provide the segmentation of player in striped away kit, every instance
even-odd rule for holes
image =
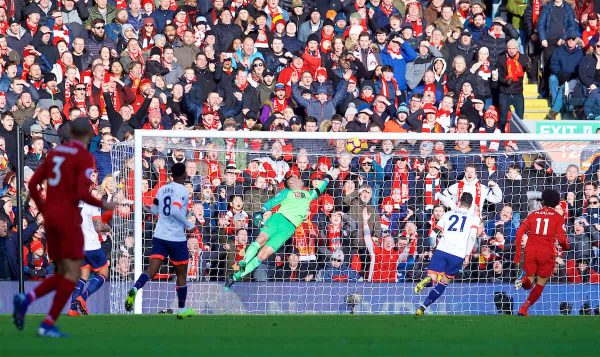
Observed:
[[[428,276],[416,285],[415,289],[415,293],[420,293],[424,288],[433,286],[424,302],[416,311],[416,316],[423,316],[426,308],[438,299],[444,292],[449,282],[454,276],[460,272],[465,258],[471,253],[476,239],[478,230],[481,224],[480,218],[469,211],[473,202],[473,197],[471,193],[465,192],[460,196],[459,207],[444,214],[436,226],[432,231],[431,236],[433,242],[441,232],[442,235],[429,264]],[[438,282],[438,275],[442,278]]]
[[[157,193],[151,208],[152,214],[159,216],[154,231],[149,265],[147,270],[139,276],[135,284],[129,291],[125,303],[125,308],[128,312],[133,310],[137,291],[143,287],[159,270],[164,260],[168,257],[173,265],[176,273],[176,291],[179,309],[177,314],[177,318],[191,317],[194,313],[194,309],[185,307],[187,292],[186,279],[187,275],[189,254],[187,246],[187,237],[186,232],[195,229],[195,225],[187,220],[187,213],[189,194],[184,184],[187,178],[185,164],[177,163],[171,166],[172,182],[160,188]]]
[[[308,191],[303,189],[303,180],[293,175],[286,181],[287,187],[281,191],[262,206],[261,211],[253,214],[253,224],[259,227],[265,217],[266,221],[255,241],[247,247],[244,258],[238,263],[240,270],[228,278],[225,286],[227,290],[237,281],[253,272],[266,259],[279,249],[294,233],[297,227],[305,220],[309,210],[310,203],[324,192],[330,182],[336,179],[339,173],[339,169],[330,169],[315,189]],[[270,210],[280,204],[278,212],[271,214]]]
[[[527,299],[518,311],[518,315],[527,317],[529,307],[539,299],[546,283],[554,271],[557,253],[555,243],[557,239],[563,249],[568,250],[569,246],[565,232],[565,222],[563,216],[554,209],[560,204],[560,194],[554,190],[548,189],[542,192],[542,203],[543,207],[529,214],[527,218],[522,222],[516,234],[516,253],[513,262],[518,266],[521,261],[521,248],[524,236],[527,235],[525,249],[525,255],[523,267],[525,274],[522,279],[515,284],[517,288],[521,286],[526,290],[532,290]]]

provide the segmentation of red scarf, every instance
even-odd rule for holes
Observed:
[[[385,80],[383,76],[381,78],[381,92],[380,94],[384,96],[390,100],[391,102],[395,103],[395,106],[398,107],[398,98],[396,94],[396,93],[399,89],[398,83],[397,82],[393,76],[389,82]],[[389,85],[391,84],[393,88],[393,92],[390,93]]]
[[[507,70],[507,74],[506,79],[515,82],[520,80],[524,75],[524,71],[522,66],[519,62],[519,52],[512,58],[507,54],[506,64]]]
[[[28,19],[26,22],[26,26],[31,32],[33,37],[36,33],[39,27],[39,23],[38,25],[31,24]]]
[[[533,0],[532,9],[532,16],[533,28],[537,28],[537,25],[538,21],[541,11],[541,0]]]
[[[480,140],[480,152],[483,154],[487,152],[490,150],[497,152],[499,149],[500,141],[498,140],[492,140],[489,145],[489,147],[487,141],[482,140],[481,142]],[[479,132],[482,133],[492,133],[500,135],[502,131],[496,127],[492,129],[494,130],[489,130],[482,126],[482,127],[479,128]]]
[[[325,33],[323,29],[321,32],[321,39],[320,46],[321,52],[325,54],[329,53],[332,49],[332,45],[333,39],[335,35],[335,32],[328,36]]]
[[[392,5],[391,3],[389,7],[386,7],[382,2],[380,5],[380,9],[383,13],[385,16],[385,17],[389,18],[391,15],[394,9],[393,3]]]
[[[257,31],[257,35],[255,43],[255,47],[258,48],[268,48],[269,46],[269,42],[267,29],[266,27],[264,28],[258,28]]]
[[[413,29],[413,36],[417,38],[422,36],[423,32],[423,23],[421,18],[417,16],[416,18],[413,18],[408,15],[407,14],[405,21],[411,25]]]
[[[155,130],[162,130],[165,128],[161,125],[163,124],[159,124],[157,128],[151,127],[153,126],[149,123],[151,122],[145,122],[142,127],[142,129]]]
[[[110,94],[111,100],[114,108],[117,112],[120,110],[121,106],[120,95],[119,97],[118,92],[116,92]],[[102,117],[107,117],[106,105],[103,94],[100,94],[100,112]]]
[[[73,107],[79,108],[83,116],[86,116],[87,114],[88,103],[85,97],[83,100],[77,100],[74,96],[71,98],[72,106]]]
[[[436,122],[440,124],[444,129],[446,132],[451,126],[451,113],[449,110],[445,110],[441,108],[437,110],[436,117]]]
[[[9,22],[5,20],[5,21],[0,22],[0,32],[2,35],[6,35],[6,33],[9,27],[8,23]]]
[[[435,198],[440,195],[439,194],[441,190],[439,174],[433,177],[428,173],[425,177],[425,210],[432,210],[434,205],[439,204],[439,199]]]
[[[242,93],[244,92],[248,85],[248,84],[247,80],[246,83],[242,85],[240,85],[236,80],[236,86],[240,89]]]
[[[247,7],[248,3],[246,0],[244,0],[242,4],[240,5],[236,4],[235,1],[232,1],[232,2],[229,9],[233,17],[235,18],[237,13],[237,9],[240,7]]]
[[[180,21],[174,20],[174,22],[177,28],[176,27],[176,32],[179,37],[182,38],[185,32],[188,28],[188,15],[186,15],[184,21]]]
[[[472,99],[474,96],[472,92],[471,95],[467,96],[463,94],[462,90],[461,90],[457,104],[455,114],[457,118],[460,115],[461,111],[460,111],[467,97]]]
[[[69,31],[67,27],[63,25],[64,26],[59,26],[55,24],[53,27],[53,44],[56,45],[60,40],[64,40],[65,41],[68,46],[70,42]]]
[[[491,77],[490,63],[489,60],[486,60],[479,68],[477,73],[481,78],[485,80],[489,80]]]
[[[329,223],[327,233],[328,231],[327,237],[328,239],[327,244],[329,248],[330,251],[333,252],[338,249],[342,249],[341,236],[341,226],[333,226],[335,225]]]
[[[94,123],[90,118],[89,123],[93,129],[93,130],[96,136],[99,132],[99,124],[100,120],[96,120]]]
[[[475,214],[479,216],[480,212],[481,194],[481,185],[480,181],[477,181],[475,185],[474,204],[475,210]],[[458,205],[464,188],[464,184],[465,184],[464,180],[460,180],[458,183],[458,188],[456,198],[456,204]]]
[[[404,172],[400,172],[400,169],[396,166],[395,166],[393,175],[392,190],[396,189],[400,189],[401,195],[401,203],[405,203],[409,200],[410,196],[408,177],[408,173],[409,173],[407,169],[404,170]]]
[[[281,100],[281,102],[278,98],[274,98],[272,99],[273,107],[273,112],[278,112],[282,113],[283,111],[284,110],[289,107],[289,104],[287,100],[285,99]]]
[[[424,133],[444,133],[445,131],[441,125],[437,122],[432,123],[434,124],[429,124],[428,122],[424,121],[422,125],[421,132]]]
[[[221,128],[221,124],[219,115],[217,111],[213,111],[208,105],[209,104],[205,103],[203,105],[202,114],[203,114],[202,118],[202,123],[205,129],[208,130],[218,130]],[[206,114],[213,114],[214,118],[213,123],[208,123],[204,118],[205,113]]]
[[[137,53],[133,53],[127,49],[128,55],[132,61],[137,61],[141,63],[142,65],[142,67],[144,67],[145,61],[143,56],[143,52],[141,47]]]
[[[367,97],[367,96],[363,94],[363,92],[362,90],[360,96],[362,100],[369,104],[371,104],[372,103],[374,99],[374,95],[372,93],[372,95]]]

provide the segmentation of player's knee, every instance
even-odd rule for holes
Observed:
[[[269,237],[268,236],[266,233],[260,233],[256,240],[262,247],[267,241]]]
[[[257,256],[259,260],[264,261],[271,255],[271,251],[268,249],[263,249],[265,248],[261,249],[257,255]]]

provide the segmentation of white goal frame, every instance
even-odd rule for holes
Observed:
[[[142,156],[144,139],[149,138],[204,138],[259,139],[319,139],[323,140],[340,139],[344,140],[355,138],[367,140],[409,140],[454,141],[459,140],[482,141],[538,141],[555,142],[600,141],[600,134],[573,134],[566,137],[564,135],[550,134],[514,133],[504,134],[472,133],[399,133],[373,132],[362,133],[352,132],[342,132],[336,133],[326,132],[239,131],[169,130],[148,130],[137,129],[134,136],[134,277],[136,278],[143,273],[143,255],[142,232],[143,217],[142,212],[142,181],[143,173]],[[135,314],[142,314],[143,288],[137,294],[134,310]]]

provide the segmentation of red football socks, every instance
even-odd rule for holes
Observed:
[[[58,285],[58,283],[62,280],[62,276],[58,274],[54,274],[46,278],[31,292],[27,294],[27,298],[29,303],[44,296],[54,290],[55,290]]]
[[[533,285],[531,281],[528,277],[523,277],[521,281],[522,283],[522,288],[525,290],[529,290],[531,289]]]
[[[541,295],[544,288],[544,285],[536,284],[536,285],[532,290],[529,295],[527,299],[528,303],[529,301],[531,306],[532,305],[538,300]]]
[[[69,300],[72,293],[75,287],[75,283],[61,276],[60,275],[60,280],[57,286],[56,291],[50,311],[49,316],[52,322],[57,320],[63,308]],[[45,319],[48,320],[48,317]]]

